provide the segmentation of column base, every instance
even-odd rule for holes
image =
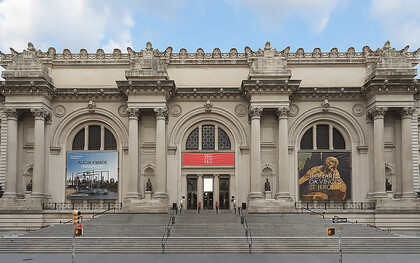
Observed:
[[[152,199],[152,192],[150,191],[145,191],[145,199],[149,199],[148,200]]]
[[[375,192],[374,194],[373,192],[372,198],[375,199],[383,199],[388,198],[387,195],[387,193],[385,192]]]
[[[141,199],[140,196],[141,195],[137,192],[131,192],[127,193],[127,194],[125,198],[126,199],[132,200],[133,199],[138,200],[136,199]]]
[[[9,199],[17,199],[17,193],[13,192],[5,192],[2,197],[2,198]]]
[[[263,196],[261,192],[251,192],[250,194],[249,192],[248,198],[251,199],[263,199]]]
[[[36,192],[32,192],[30,196],[31,199],[43,199],[45,198],[45,194],[44,193]]]
[[[417,198],[417,195],[413,192],[409,192],[407,193],[403,193],[401,197],[402,199],[406,199]]]
[[[167,193],[161,192],[157,192],[154,194],[154,198],[157,199],[169,199],[169,197]]]
[[[275,198],[276,200],[280,200],[293,201],[292,196],[291,198],[290,193],[286,192],[278,192],[277,194],[276,192]]]
[[[264,199],[272,199],[272,192],[270,191],[265,191],[264,194]]]

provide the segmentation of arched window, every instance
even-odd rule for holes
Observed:
[[[307,130],[302,137],[300,144],[300,150],[329,150],[346,149],[345,140],[342,134],[332,125],[323,124],[315,125]]]
[[[186,142],[186,147],[185,145],[186,150],[231,150],[231,144],[230,139],[227,133],[221,128],[216,125],[204,124],[206,125],[200,125],[196,128],[192,130],[192,131],[188,136]]]
[[[74,138],[72,144],[72,150],[117,150],[117,143],[115,138],[112,132],[107,128],[102,125],[89,125],[91,126],[86,126],[79,131]]]

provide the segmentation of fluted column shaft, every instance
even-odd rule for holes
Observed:
[[[277,189],[276,199],[283,198],[290,198],[289,186],[288,165],[289,165],[288,158],[288,114],[291,110],[287,107],[279,108],[277,112],[279,137],[278,138],[278,162],[279,166],[278,171],[277,185],[276,189]]]
[[[136,108],[128,108],[129,124],[129,146],[128,144],[129,152],[129,178],[128,191],[125,199],[139,199],[140,196],[138,190],[138,175],[139,153],[138,148],[139,126],[139,110]]]
[[[31,197],[34,198],[44,198],[44,183],[45,161],[45,119],[48,113],[45,109],[37,108],[31,110],[35,118],[34,129],[34,157],[33,180],[33,185]]]
[[[248,198],[254,199],[258,199],[262,198],[261,187],[260,188],[261,180],[260,166],[261,164],[261,158],[260,129],[261,129],[260,125],[260,121],[263,109],[255,107],[250,107],[251,131],[251,139],[250,160],[251,158],[250,165],[250,187],[251,191]]]
[[[411,198],[415,197],[414,191],[413,178],[413,161],[412,144],[411,123],[412,117],[415,110],[413,107],[404,107],[401,112],[402,143],[401,147],[402,161],[402,198]]]
[[[385,186],[385,170],[384,147],[384,115],[388,108],[382,107],[376,107],[371,109],[369,113],[373,116],[374,136],[374,186],[375,190],[374,197],[377,198],[381,198],[386,197]]]
[[[50,149],[50,137],[51,131],[52,119],[51,113],[48,113],[45,120],[45,141],[44,139],[45,144],[44,163],[45,161],[44,168],[45,166],[44,186],[45,197],[47,198],[51,198],[50,193],[49,185],[50,175],[49,165]]]
[[[17,131],[18,117],[18,113],[16,109],[7,108],[5,111],[7,118],[7,160],[6,175],[5,192],[2,198],[17,198],[16,190],[17,172]]]
[[[167,178],[166,173],[167,175],[166,154],[166,128],[167,108],[157,108],[154,109],[156,117],[156,171],[157,181],[156,179],[157,184],[156,189],[155,198],[168,198],[167,191]]]
[[[219,199],[220,191],[219,174],[215,174],[214,176],[213,193],[213,207],[216,208],[216,202],[219,202],[219,207],[220,205],[220,201]]]

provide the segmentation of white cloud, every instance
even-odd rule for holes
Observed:
[[[391,44],[402,46],[409,44],[416,49],[420,47],[420,18],[419,14],[420,6],[420,1],[416,0],[371,0],[372,5],[370,11],[373,17],[379,21],[387,37],[391,42]]]
[[[295,15],[297,15],[305,19],[315,33],[319,33],[323,31],[328,24],[331,13],[338,5],[341,0],[296,0],[292,1],[286,0],[224,0],[238,8],[243,7],[251,10],[257,15],[264,27],[271,29],[278,27],[285,19]]]

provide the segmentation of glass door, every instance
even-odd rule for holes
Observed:
[[[219,181],[219,209],[229,209],[229,178],[220,178]]]
[[[213,177],[209,178],[204,177],[204,186],[203,205],[203,209],[213,209]]]
[[[187,176],[187,209],[197,209],[197,178],[188,178]]]

